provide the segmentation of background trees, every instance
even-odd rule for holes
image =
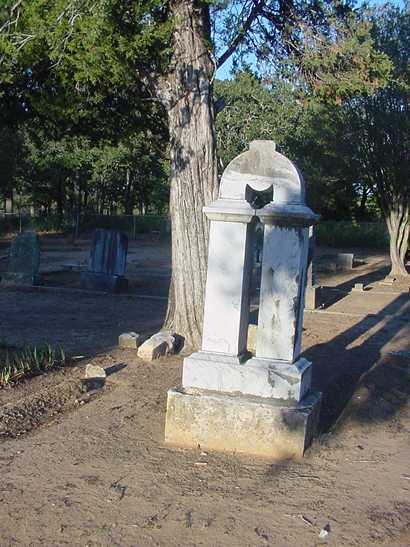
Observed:
[[[15,179],[38,201],[46,198],[59,209],[120,207],[122,211],[141,210],[164,194],[164,174],[169,171],[173,250],[173,272],[166,326],[185,336],[189,344],[198,345],[200,339],[207,252],[207,224],[201,210],[217,193],[218,175],[217,145],[215,128],[214,87],[216,69],[232,57],[237,68],[250,63],[259,78],[244,73],[231,84],[218,83],[217,90],[227,103],[218,120],[222,161],[226,164],[231,153],[242,150],[251,137],[273,137],[300,165],[312,183],[312,205],[324,213],[345,216],[358,213],[357,197],[365,204],[370,188],[366,179],[357,177],[351,163],[336,150],[342,130],[337,121],[342,106],[373,94],[386,81],[391,66],[387,57],[373,47],[370,18],[347,2],[304,2],[284,0],[233,0],[229,2],[193,0],[33,0],[29,2],[5,1],[0,14],[0,75],[1,125],[23,134],[25,156],[19,176]],[[241,93],[248,99],[248,112],[240,118]]]

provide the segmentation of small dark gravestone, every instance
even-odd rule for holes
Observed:
[[[37,234],[33,232],[23,232],[16,237],[11,244],[8,271],[2,275],[1,282],[5,285],[35,285],[41,283],[41,278],[39,274],[40,254],[40,247]]]
[[[89,264],[88,271],[82,273],[81,278],[82,286],[87,289],[117,292],[127,288],[128,282],[124,276],[126,265],[126,261],[128,246],[128,239],[126,235],[117,231],[102,229],[97,229],[94,234],[93,242],[90,253]]]

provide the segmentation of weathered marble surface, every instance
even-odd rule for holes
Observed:
[[[246,351],[247,333],[249,318],[249,289],[252,259],[251,250],[252,227],[247,221],[248,217],[245,217],[244,222],[238,222],[212,221],[210,229],[210,245],[213,251],[209,256],[205,302],[202,347],[204,351],[224,353],[239,356]]]
[[[268,358],[293,362],[299,357],[301,346],[301,341],[308,245],[308,234],[306,228],[296,228],[266,224],[265,226],[262,271],[256,352],[256,357]]]
[[[274,398],[284,400],[301,401],[309,391],[311,382],[311,364],[303,358],[294,363],[283,362],[266,359],[252,358],[243,362],[234,357],[199,351],[184,360],[182,386],[187,389],[193,388],[230,393],[239,393],[266,398]]]
[[[312,394],[304,399],[302,403],[294,404],[285,404],[274,399],[264,399],[206,392],[197,392],[170,390],[168,396],[165,432],[165,440],[168,444],[180,447],[220,451],[232,453],[253,455],[271,460],[286,460],[290,458],[301,458],[313,439],[318,421],[321,398],[319,394]]]

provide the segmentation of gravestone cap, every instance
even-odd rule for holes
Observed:
[[[265,140],[254,140],[249,145],[249,149],[232,160],[224,171],[221,181],[220,198],[225,199],[246,199],[246,191],[247,187],[259,192],[266,192],[271,186],[274,190],[274,201],[286,203],[304,204],[305,198],[304,180],[295,166],[288,158],[276,151],[276,145],[273,141]]]

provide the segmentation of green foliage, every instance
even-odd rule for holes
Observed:
[[[28,346],[20,350],[10,349],[3,343],[0,347],[0,389],[23,378],[41,374],[48,371],[53,368],[66,366],[68,362],[66,358],[63,348],[55,348],[48,344],[43,346]]]
[[[282,149],[287,150],[287,139],[289,135],[299,131],[300,118],[303,114],[303,106],[294,95],[291,85],[279,80],[270,86],[264,85],[260,79],[247,70],[237,74],[233,81],[216,81],[215,86],[216,96],[225,102],[227,106],[217,115],[217,128],[218,146],[224,167],[237,155],[247,149],[249,142],[256,139],[274,140]]]
[[[356,216],[363,217],[364,213],[358,209],[363,189],[358,179],[355,164],[350,162],[350,156],[341,154],[340,143],[346,128],[338,123],[338,116],[333,105],[328,106],[321,103],[301,100],[298,91],[288,83],[279,80],[267,85],[247,71],[237,74],[234,80],[216,83],[216,91],[219,98],[225,100],[226,106],[217,117],[217,131],[219,148],[225,166],[237,155],[247,149],[249,142],[254,139],[270,139],[276,142],[279,150],[292,159],[298,165],[307,183],[307,196],[310,206],[325,218],[341,219]]]
[[[318,245],[340,248],[347,247],[374,248],[385,250],[388,248],[389,239],[385,224],[381,222],[374,223],[343,221],[325,221],[318,224],[316,233]]]

